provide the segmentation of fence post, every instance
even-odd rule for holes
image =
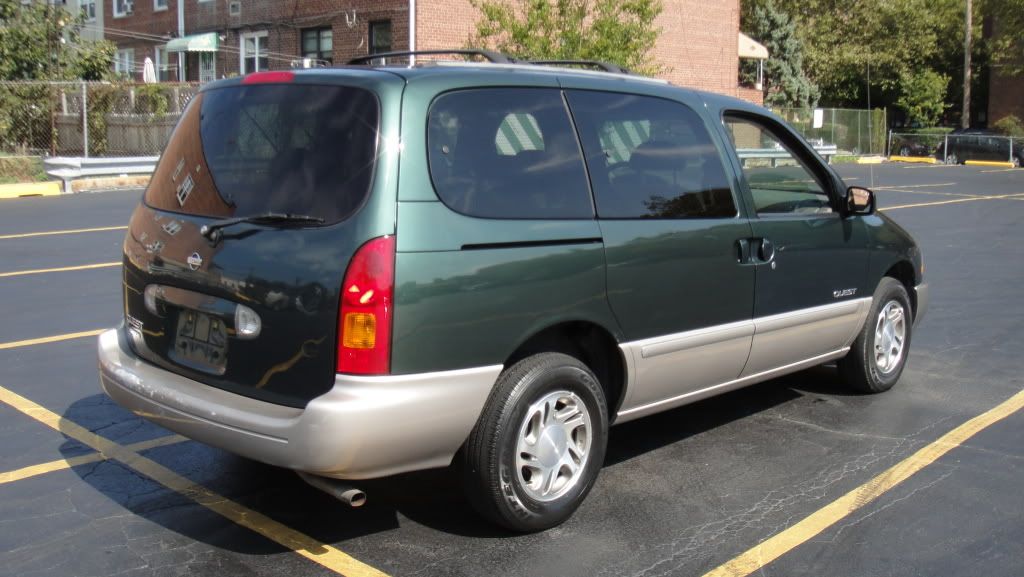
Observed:
[[[1009,138],[1009,155],[1008,162],[1013,163],[1013,138],[1011,135]]]
[[[82,105],[82,123],[83,145],[83,157],[89,158],[89,141],[88,118],[87,84],[83,81],[81,85]]]
[[[948,163],[948,134],[944,135],[943,156],[943,163],[946,164]]]
[[[893,132],[890,128],[888,139],[888,143],[886,147],[886,156],[892,156],[891,152],[891,148]]]

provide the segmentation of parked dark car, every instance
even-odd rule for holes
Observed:
[[[947,136],[938,146],[935,152],[935,158],[948,164],[961,164],[968,160],[1009,162],[1018,167],[1024,164],[1024,139],[1012,139],[1013,153],[1010,152],[1010,138],[985,129],[958,129],[950,132]],[[944,149],[948,141],[949,150],[948,155]]]
[[[856,392],[883,392],[897,383],[909,356],[913,330],[929,303],[921,252],[911,236],[876,208],[872,191],[847,185],[798,133],[777,116],[751,103],[623,73],[551,68],[484,52],[494,63],[382,65],[262,72],[205,84],[182,116],[131,219],[123,247],[124,321],[98,339],[101,386],[117,403],[171,430],[253,459],[298,471],[309,483],[357,506],[365,496],[348,482],[456,464],[469,501],[488,518],[515,531],[553,527],[569,517],[593,486],[604,461],[609,427],[823,363],[837,362],[839,377]],[[754,158],[739,150],[770,151]]]

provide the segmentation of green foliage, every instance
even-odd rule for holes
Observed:
[[[46,181],[47,178],[41,158],[34,156],[22,156],[8,157],[0,156],[0,184],[4,184],[28,182],[37,182]]]
[[[512,1],[490,0],[470,0],[482,15],[468,44],[476,47],[487,46],[518,58],[561,60],[593,60],[611,62],[643,74],[657,74],[663,70],[648,56],[661,31],[653,23],[662,10],[661,0],[522,0]]]
[[[1004,117],[993,124],[993,129],[998,132],[1007,136],[1018,137],[1024,138],[1024,123],[1021,119],[1014,115],[1009,115]]]
[[[926,126],[937,124],[945,108],[944,99],[949,81],[949,77],[929,69],[911,72],[901,80],[901,93],[896,104],[905,111],[909,120],[915,120]]]
[[[144,84],[137,87],[136,92],[136,113],[148,113],[158,115],[167,115],[169,108],[169,99],[172,98],[171,88],[155,84]]]
[[[986,48],[991,55],[992,63],[998,69],[1001,74],[1024,74],[1024,0],[982,0],[982,12],[994,21],[994,34],[986,42]]]
[[[89,80],[103,80],[111,76],[111,65],[115,49],[110,42],[80,42],[80,29],[84,22],[82,14],[74,15],[59,6],[53,6],[51,2],[32,2],[24,5],[20,0],[0,0],[0,80],[71,80],[81,78]]]
[[[815,106],[820,96],[818,88],[805,73],[803,44],[798,37],[795,23],[787,14],[778,8],[773,0],[751,0],[743,2],[741,14],[741,30],[755,38],[768,49],[770,57],[764,66],[764,101],[766,106],[809,108]],[[745,83],[752,84],[756,81],[758,62],[744,59],[741,63],[741,78]]]

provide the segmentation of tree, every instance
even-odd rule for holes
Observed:
[[[804,69],[804,45],[798,37],[796,25],[788,14],[778,8],[773,0],[752,0],[743,2],[741,14],[741,30],[757,39],[768,49],[769,58],[765,64],[764,89],[764,101],[767,106],[809,108],[816,106],[820,93],[817,86],[809,79]],[[757,63],[748,60],[741,63],[741,78],[751,84],[757,76]]]
[[[901,82],[901,94],[896,103],[900,107],[906,112],[908,120],[914,120],[925,126],[932,126],[938,123],[945,108],[944,99],[950,80],[949,76],[927,69],[910,73]]]
[[[50,2],[33,2],[23,5],[20,0],[0,0],[0,80],[70,80],[74,79],[99,80],[110,76],[115,47],[109,42],[81,42],[79,33],[84,20],[81,15],[75,16]]]
[[[995,24],[995,29],[994,33],[987,43],[987,48],[990,53],[993,67],[997,68],[1001,74],[1024,74],[1024,0],[983,0],[982,5],[983,13],[991,18]]]
[[[643,74],[657,74],[663,69],[648,56],[660,33],[654,22],[663,9],[660,0],[470,0],[482,14],[470,43],[476,46],[490,46],[513,57],[537,60],[593,60],[611,62]]]

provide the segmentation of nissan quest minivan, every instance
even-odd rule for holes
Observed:
[[[728,97],[680,88],[603,65],[594,70],[520,62],[482,51],[491,62],[383,64],[379,56],[338,68],[261,72],[206,84],[185,110],[132,217],[124,243],[123,277],[124,323],[99,337],[99,373],[104,392],[132,412],[190,438],[269,464],[296,470],[308,481],[358,506],[358,480],[455,464],[469,500],[486,518],[516,531],[538,531],[561,523],[581,504],[601,470],[611,426],[833,360],[844,382],[859,392],[881,392],[895,385],[907,361],[913,330],[928,306],[921,253],[909,234],[876,210],[872,191],[847,185],[791,127],[761,107]]]

